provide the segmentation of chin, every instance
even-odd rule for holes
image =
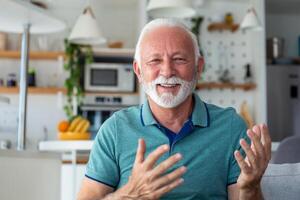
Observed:
[[[174,95],[171,93],[164,93],[158,96],[150,96],[150,97],[155,103],[161,107],[166,108],[175,108],[179,106],[185,102],[191,94],[184,94]]]

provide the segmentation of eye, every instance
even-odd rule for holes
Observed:
[[[182,57],[176,57],[172,60],[176,61],[174,62],[178,64],[183,64],[187,63],[187,59],[186,59]]]
[[[157,58],[153,58],[155,59],[151,59],[148,63],[147,61],[147,64],[152,65],[159,64],[161,61],[161,59]]]

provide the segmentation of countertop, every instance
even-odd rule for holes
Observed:
[[[48,151],[61,152],[80,151],[90,151],[92,147],[93,143],[93,140],[85,140],[67,141],[62,141],[54,140],[52,141],[43,141],[39,143],[39,150],[42,151]]]
[[[93,143],[93,140],[87,140],[69,141],[59,141],[55,140],[53,141],[43,141],[39,143],[39,150],[42,151],[50,151],[61,152],[80,151],[90,151],[92,147]],[[279,142],[272,142],[272,150],[274,153],[277,149],[279,144]]]

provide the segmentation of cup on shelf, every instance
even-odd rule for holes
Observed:
[[[16,74],[15,73],[12,73],[8,74],[8,76],[6,84],[7,87],[16,87],[17,85],[17,81]]]
[[[44,51],[48,51],[49,49],[49,40],[47,36],[41,35],[42,36],[38,36],[37,39],[37,45],[39,50]]]

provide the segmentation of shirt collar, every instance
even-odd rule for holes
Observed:
[[[192,119],[193,125],[195,125],[203,127],[208,127],[209,125],[209,113],[206,105],[200,98],[197,94],[193,94],[193,95],[195,102],[195,103],[192,115]]]
[[[193,110],[191,119],[193,124],[193,125],[197,126],[206,127],[209,125],[209,115],[208,110],[205,103],[201,100],[197,94],[193,94],[194,99],[195,103]],[[144,126],[155,125],[159,125],[159,124],[154,118],[147,99],[146,99],[141,107],[140,112],[141,121],[143,125]]]

